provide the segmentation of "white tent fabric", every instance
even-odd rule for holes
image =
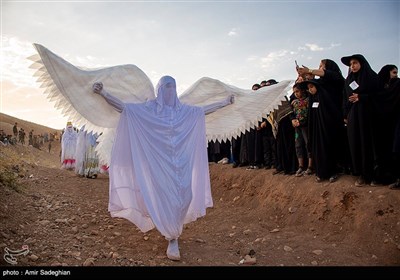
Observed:
[[[46,88],[45,93],[50,101],[55,102],[54,106],[62,111],[63,115],[67,116],[79,126],[86,125],[87,131],[103,132],[96,150],[99,154],[100,159],[104,162],[110,163],[110,154],[120,113],[116,111],[101,97],[92,93],[92,83],[101,81],[107,90],[120,100],[125,102],[138,103],[155,98],[154,88],[151,82],[144,72],[134,65],[123,65],[99,69],[87,69],[79,68],[66,61],[43,46],[38,44],[33,44],[39,54],[29,58],[34,61],[31,67],[38,70],[35,74],[42,88]],[[234,99],[233,104],[219,108],[209,108],[211,113],[206,115],[206,136],[207,140],[225,141],[238,136],[243,132],[253,127],[270,112],[278,108],[291,88],[293,81],[289,80],[282,81],[275,85],[264,87],[256,91],[236,87],[208,77],[200,79],[191,87],[179,96],[180,103],[206,108],[219,102],[223,103],[233,95]]]

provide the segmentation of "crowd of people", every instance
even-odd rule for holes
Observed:
[[[341,174],[349,174],[356,177],[355,186],[360,187],[370,185],[388,185],[393,189],[400,189],[400,83],[397,66],[389,64],[382,67],[377,74],[362,54],[356,54],[340,58],[341,62],[348,67],[347,78],[343,76],[337,63],[329,59],[322,59],[317,70],[304,66],[296,66],[297,77],[292,92],[277,110],[272,112],[255,127],[236,138],[225,142],[209,142],[208,148],[209,162],[232,163],[233,168],[244,167],[249,170],[262,168],[269,169],[274,168],[273,175],[282,173],[299,177],[314,174],[316,182],[328,181],[332,183],[339,179]],[[274,79],[252,85],[254,91],[277,82]]]
[[[35,134],[33,129],[30,130],[28,134],[28,140],[26,144],[26,139],[27,135],[23,127],[18,127],[18,123],[16,121],[12,129],[12,134],[7,134],[2,128],[0,131],[0,141],[2,145],[14,145],[18,144],[31,146],[41,150],[47,145],[49,154],[51,151],[51,142],[58,140],[58,132],[56,131],[48,133],[48,132],[37,134]]]

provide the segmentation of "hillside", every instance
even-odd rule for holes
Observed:
[[[0,113],[0,129],[3,129],[8,134],[12,134],[12,129],[16,121],[18,124],[17,126],[19,130],[19,128],[23,128],[26,132],[29,132],[32,128],[37,134],[48,133],[52,132],[57,131],[57,130],[38,124],[24,120],[2,113]],[[59,134],[60,133],[62,128],[59,130]]]
[[[251,265],[262,266],[400,266],[400,191],[390,190],[387,186],[358,188],[354,186],[355,178],[347,175],[341,177],[334,183],[316,183],[313,176],[297,177],[279,174],[272,176],[272,170],[247,170],[243,168],[233,169],[231,165],[209,164],[214,207],[209,209],[206,216],[186,226],[180,239],[181,262],[173,262],[165,257],[167,241],[155,230],[145,233],[140,232],[134,225],[123,219],[111,218],[108,212],[108,176],[102,175],[95,179],[77,177],[73,172],[60,169],[58,153],[59,144],[52,153],[19,144],[0,148],[0,251],[21,249],[25,245],[29,245],[29,255],[17,257],[18,265],[39,266],[233,266]],[[11,127],[16,120],[22,127],[24,122],[2,115],[2,125]],[[48,128],[28,123],[29,127],[39,131]],[[1,258],[0,266],[11,266]]]

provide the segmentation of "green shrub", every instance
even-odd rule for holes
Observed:
[[[18,175],[15,173],[7,169],[1,169],[0,172],[0,185],[11,189],[17,192],[21,192],[23,187],[24,186],[17,181]]]

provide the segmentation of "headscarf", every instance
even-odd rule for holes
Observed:
[[[390,71],[396,68],[397,70],[397,66],[389,64],[382,67],[378,74],[379,84],[380,85],[379,92],[374,98],[373,104],[375,105],[377,111],[384,115],[386,119],[387,118],[398,118],[400,115],[400,78],[390,78]]]
[[[320,61],[324,64],[324,76],[319,77],[319,83],[331,96],[333,104],[342,110],[343,102],[343,91],[345,83],[345,78],[344,78],[340,69],[336,62],[330,59],[324,59]]]
[[[342,57],[341,60],[345,65],[349,66],[352,59],[359,61],[361,67],[359,71],[355,73],[352,72],[350,68],[349,69],[345,84],[345,89],[348,96],[352,95],[352,92],[365,94],[366,93],[373,93],[377,90],[378,84],[378,80],[376,72],[372,69],[370,65],[363,55],[359,54],[355,54],[347,57]],[[355,89],[353,91],[349,85],[355,80],[359,86]]]
[[[77,138],[77,133],[74,129],[72,125],[73,124],[68,123],[65,129],[62,137],[62,141],[64,142],[75,141]]]
[[[325,68],[326,70],[330,70],[342,74],[340,69],[338,65],[333,60],[329,59],[325,59],[323,60],[325,63]]]
[[[170,76],[165,76],[161,77],[156,87],[155,94],[156,94],[157,112],[159,112],[164,108],[162,107],[167,106],[175,110],[179,110],[181,108],[181,104],[177,96],[176,85],[175,79]]]
[[[378,71],[379,85],[380,89],[386,88],[389,87],[390,83],[392,82],[396,80],[395,79],[392,81],[391,82],[390,73],[393,69],[398,69],[396,65],[390,64],[386,64],[388,65],[383,66],[379,72]]]

